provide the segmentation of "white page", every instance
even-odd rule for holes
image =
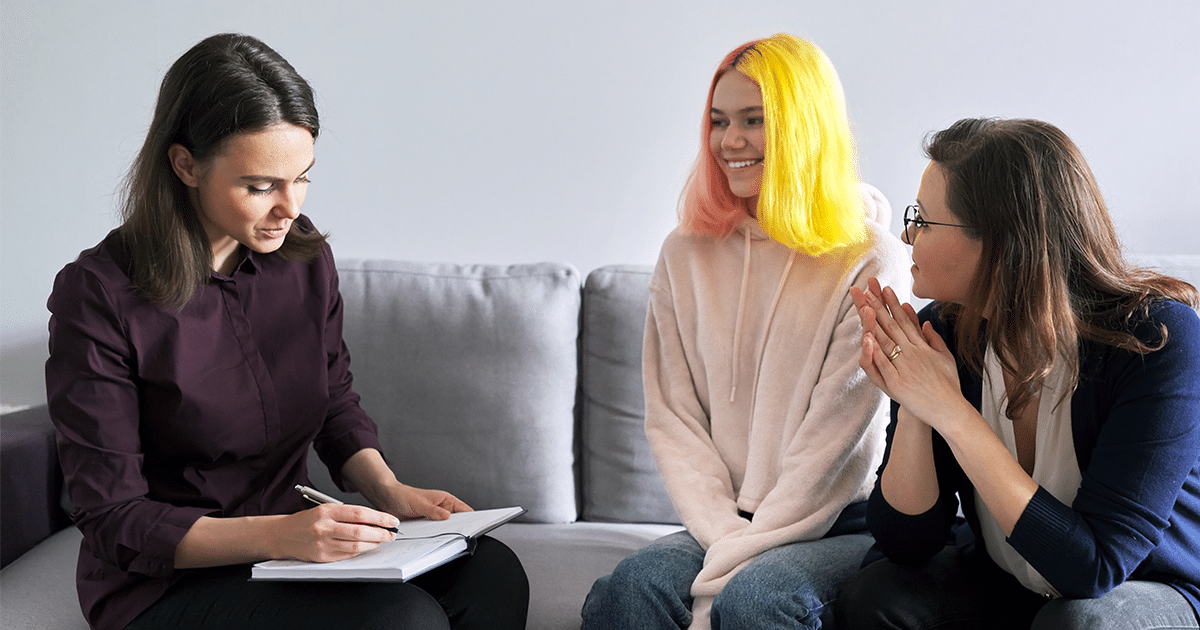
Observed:
[[[421,519],[410,521],[402,521],[399,526],[398,538],[419,538],[454,533],[474,537],[524,513],[524,509],[517,507],[504,508],[454,513],[448,519],[440,521]]]

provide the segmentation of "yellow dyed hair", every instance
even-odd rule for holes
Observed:
[[[815,256],[860,242],[866,238],[863,202],[859,191],[855,150],[847,116],[843,92],[835,70],[823,52],[811,43],[787,34],[778,34],[770,38],[749,43],[729,53],[714,77],[705,110],[701,153],[681,199],[681,225],[691,232],[726,237],[746,215],[745,202],[732,194],[725,177],[709,147],[709,115],[714,87],[726,71],[738,70],[759,84],[764,107],[764,167],[756,215],[766,234],[789,248]]]

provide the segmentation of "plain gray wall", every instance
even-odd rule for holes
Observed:
[[[399,2],[209,0],[205,2],[4,0],[0,5],[0,290],[3,298],[0,357],[0,404],[19,405],[44,401],[42,367],[46,354],[46,300],[56,271],[116,226],[115,192],[145,134],[161,74],[196,41],[215,32],[240,31],[259,36],[286,57],[315,86],[323,125],[305,211],[331,238],[337,256],[500,264],[547,260],[571,262],[584,273],[608,263],[654,263],[660,242],[673,226],[676,198],[697,150],[706,87],[721,56],[743,41],[785,31],[810,39],[826,50],[841,75],[859,147],[861,175],[888,195],[896,213],[914,197],[924,163],[918,148],[924,135],[964,116],[1037,117],[1058,124],[1082,147],[1106,194],[1126,246],[1134,252],[1193,253],[1200,251],[1200,215],[1191,187],[1199,171],[1197,110],[1200,96],[1200,2],[1191,0],[1141,2],[1025,0],[986,3],[932,0],[862,2],[643,0],[568,2],[547,0]]]

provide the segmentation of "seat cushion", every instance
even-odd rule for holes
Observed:
[[[82,536],[76,527],[70,526],[53,535],[17,559],[0,571],[0,591],[3,597],[3,604],[0,608],[0,626],[6,630],[88,630],[88,625],[82,613],[76,591],[75,572]]]
[[[626,556],[660,537],[681,530],[678,526],[647,524],[577,522],[563,525],[510,523],[494,530],[490,535],[508,545],[520,559],[530,582],[530,606],[527,630],[559,630],[578,629],[581,624],[580,612],[586,597],[596,579],[608,574]]]
[[[384,453],[400,480],[415,486],[448,490],[477,509],[518,505],[527,509],[524,521],[555,523],[575,521],[577,512],[574,460],[574,413],[577,379],[577,345],[581,291],[579,273],[569,265],[547,263],[509,266],[432,264],[388,261],[345,260],[338,267],[345,313],[344,337],[351,354],[355,388],[366,411],[376,420]],[[314,482],[330,487],[323,465],[310,466]]]
[[[652,268],[644,266],[614,265],[596,269],[588,275],[583,298],[583,329],[581,337],[583,519],[593,521],[679,523],[679,519],[667,494],[649,447],[644,431],[644,397],[642,379],[642,347]]]

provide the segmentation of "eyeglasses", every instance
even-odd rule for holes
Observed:
[[[920,209],[917,204],[913,204],[906,207],[904,214],[903,221],[906,239],[910,245],[913,241],[915,235],[909,231],[910,225],[914,225],[919,229],[931,225],[935,225],[964,228],[971,228],[969,226],[958,224],[952,224],[928,221],[920,217]]]

